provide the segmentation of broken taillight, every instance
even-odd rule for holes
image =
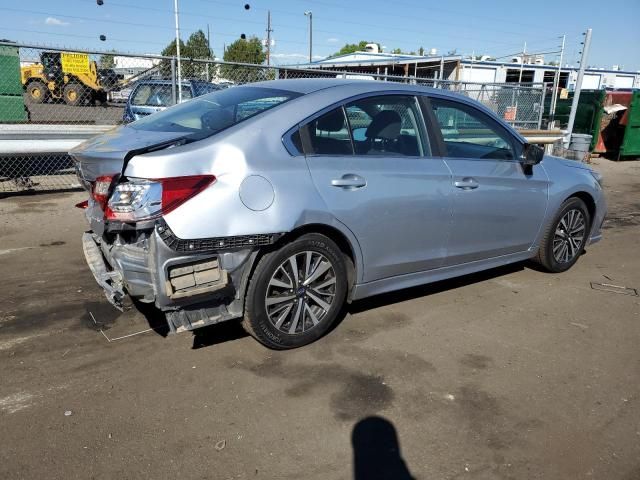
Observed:
[[[104,176],[100,176],[96,178],[95,182],[93,182],[91,191],[91,195],[95,202],[100,206],[103,211],[106,211],[106,209],[112,185],[116,176],[114,175],[106,175]]]
[[[106,206],[105,215],[107,220],[116,220],[126,222],[132,222],[152,219],[168,213],[199,193],[215,181],[215,177],[211,175],[196,175],[198,176],[175,177],[159,179],[148,179],[130,178],[125,182],[118,184],[113,191]]]

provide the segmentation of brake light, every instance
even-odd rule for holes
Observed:
[[[92,197],[99,205],[104,212],[106,208],[109,198],[111,187],[115,178],[115,175],[109,175],[105,176],[98,176],[93,184],[91,193]]]
[[[152,219],[168,213],[195,196],[215,181],[215,176],[209,175],[196,175],[198,176],[174,177],[154,180],[130,178],[128,182],[121,183],[116,186],[108,202],[105,212],[106,219],[132,222]]]
[[[162,183],[162,213],[166,214],[173,210],[202,191],[208,186],[215,181],[215,176],[209,175],[203,175],[201,176],[194,176],[170,178],[158,180]]]

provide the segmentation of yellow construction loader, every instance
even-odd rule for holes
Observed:
[[[41,52],[39,63],[21,67],[21,79],[28,98],[33,103],[43,103],[50,99],[58,100],[62,99],[67,104],[72,106],[98,102],[107,102],[107,92],[118,83],[118,79],[113,70],[99,70],[95,61],[91,61],[88,54],[68,52]]]

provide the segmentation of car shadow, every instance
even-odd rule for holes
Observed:
[[[248,336],[238,320],[231,320],[220,323],[204,327],[193,331],[193,342],[192,349],[199,349],[244,338]]]
[[[488,270],[418,286],[395,291],[378,295],[355,301],[344,308],[337,320],[329,331],[336,329],[348,314],[352,315],[364,312],[370,310],[403,302],[451,290],[478,283],[519,271],[523,270],[530,267],[529,262],[525,261],[502,266]]]
[[[377,416],[369,416],[357,422],[352,431],[351,439],[353,451],[353,480],[380,480],[384,479],[403,480],[414,480],[402,456],[397,433],[393,424],[385,418]]]
[[[353,315],[386,306],[440,293],[496,278],[529,268],[540,271],[533,262],[519,262],[471,274],[414,287],[382,294],[356,301],[344,307],[337,319],[327,332],[328,335],[341,324],[348,314]],[[193,330],[193,349],[199,349],[244,338],[248,336],[239,321],[231,320]],[[152,305],[135,302],[135,308],[145,316],[150,327],[159,335],[166,337],[170,331],[164,314]]]

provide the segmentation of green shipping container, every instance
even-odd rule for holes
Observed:
[[[633,94],[628,112],[627,124],[625,130],[624,137],[620,151],[620,156],[625,157],[640,157],[640,90],[636,90]]]
[[[28,118],[25,108],[24,101],[22,95],[17,96],[15,95],[0,95],[0,123],[19,122],[26,122]]]
[[[20,68],[19,51],[17,47],[15,47],[0,45],[0,95],[22,95],[23,91],[20,74]]]

